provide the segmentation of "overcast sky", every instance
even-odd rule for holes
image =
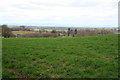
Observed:
[[[89,27],[117,27],[118,25],[118,1],[120,0],[1,0],[0,3],[0,22],[1,24],[18,25],[34,25],[54,26],[64,26]]]

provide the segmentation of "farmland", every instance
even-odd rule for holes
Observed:
[[[16,35],[17,34],[21,34],[32,33],[37,33],[39,32],[31,31],[12,31],[12,33]]]
[[[3,74],[3,78],[51,78],[117,78],[118,76],[118,36],[119,35],[116,34],[112,35],[102,35],[98,36],[78,37],[74,37],[54,38],[3,38],[3,42],[2,46],[3,54],[2,52],[3,58]]]

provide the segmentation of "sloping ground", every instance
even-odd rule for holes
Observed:
[[[107,35],[105,36],[99,36],[79,37],[75,37],[55,38],[4,38],[3,41],[3,78],[9,77],[12,78],[117,78],[118,76],[118,35]]]

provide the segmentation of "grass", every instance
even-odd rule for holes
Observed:
[[[4,38],[3,41],[3,77],[16,78],[118,78],[118,35],[107,35],[105,36],[99,36],[79,37],[75,37],[55,38]]]

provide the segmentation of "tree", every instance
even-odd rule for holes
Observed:
[[[26,26],[21,26],[19,27],[24,29],[25,27]]]
[[[77,29],[75,29],[75,34],[77,34]]]
[[[26,30],[25,26],[20,26],[20,28],[22,31],[26,31]]]
[[[56,30],[52,30],[51,33],[57,33]]]
[[[71,29],[69,27],[68,29],[68,36],[70,36],[70,33]]]
[[[6,38],[7,37],[9,37],[7,38],[12,37],[16,35],[13,35],[10,28],[9,29],[7,25],[2,25],[2,36]]]
[[[58,33],[58,36],[60,36],[60,33]]]

